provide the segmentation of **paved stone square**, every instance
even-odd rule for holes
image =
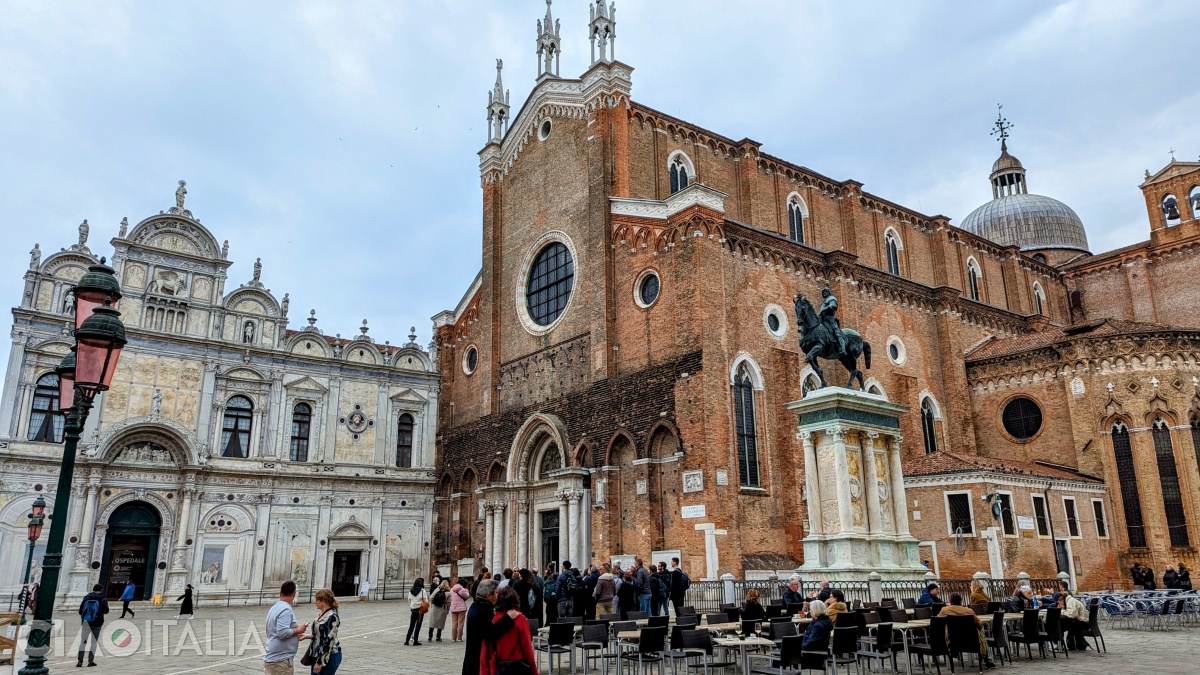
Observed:
[[[127,656],[112,655],[113,648],[96,657],[100,667],[87,673],[119,673],[123,675],[158,675],[263,673],[261,657],[262,625],[268,607],[199,608],[194,621],[176,621],[172,609],[141,607],[133,624],[119,624],[131,633],[132,640],[124,649],[137,646],[137,652]],[[344,660],[340,672],[345,674],[372,673],[378,674],[459,675],[462,666],[463,644],[449,642],[449,619],[442,642],[424,643],[419,647],[402,646],[410,612],[406,602],[345,603],[341,608]],[[1014,667],[1006,666],[995,671],[1031,674],[1052,673],[1196,673],[1200,658],[1200,629],[1167,631],[1108,630],[1105,636],[1109,650],[1107,656],[1090,652],[1043,661],[1035,655],[1033,662],[1018,659]],[[51,672],[74,672],[75,655],[66,650],[48,661]],[[312,605],[297,606],[299,620],[310,622],[316,613]],[[110,618],[104,635],[112,635],[118,625]],[[0,666],[0,675],[16,672],[8,666]],[[147,641],[146,626],[154,633]],[[308,672],[297,663],[297,673]]]

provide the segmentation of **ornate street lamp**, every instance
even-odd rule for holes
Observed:
[[[60,378],[60,408],[65,414],[63,458],[56,491],[56,510],[62,517],[52,519],[43,566],[43,574],[33,621],[27,642],[25,666],[18,675],[44,675],[50,672],[44,665],[50,648],[53,609],[62,562],[62,551],[79,440],[96,396],[110,387],[122,349],[127,342],[124,327],[114,306],[121,296],[120,287],[111,268],[101,258],[101,264],[92,266],[75,287],[76,348],[65,357],[56,370]]]
[[[31,598],[29,587],[32,560],[35,546],[42,533],[46,506],[46,502],[43,496],[39,495],[32,504],[28,527],[28,537],[29,541],[27,559],[23,579],[23,587],[22,602],[20,612],[20,623],[25,624],[25,611]]]

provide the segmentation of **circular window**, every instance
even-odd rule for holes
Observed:
[[[788,324],[786,315],[781,307],[771,304],[766,307],[763,317],[764,323],[770,335],[776,339],[782,339],[788,330]]]
[[[550,326],[561,316],[569,301],[573,285],[574,273],[574,262],[571,253],[563,243],[556,241],[544,247],[535,257],[529,271],[526,289],[526,306],[529,316],[536,325],[544,327]]]
[[[1043,417],[1041,409],[1032,399],[1025,397],[1016,397],[1006,404],[1002,413],[1002,422],[1005,430],[1014,438],[1018,440],[1028,440],[1035,436],[1042,427]]]
[[[473,345],[469,346],[464,355],[462,367],[465,374],[470,375],[476,370],[478,363],[478,353],[477,348]]]
[[[541,141],[546,140],[550,134],[552,129],[552,124],[551,120],[547,119],[542,122],[539,128],[538,136]]]
[[[635,296],[635,300],[640,307],[647,308],[654,304],[659,296],[661,288],[661,282],[657,274],[653,271],[647,270],[640,275],[636,284]]]
[[[888,339],[887,346],[887,352],[889,360],[896,365],[902,365],[906,360],[906,350],[902,341],[897,336],[893,336]]]

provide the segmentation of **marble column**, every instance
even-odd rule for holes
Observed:
[[[569,521],[569,514],[564,492],[560,491],[555,495],[560,498],[559,507],[559,542],[558,561],[561,567],[561,562],[565,560],[570,560],[574,566],[575,561],[570,558],[569,539],[568,535]]]
[[[850,533],[852,528],[852,499],[849,481],[849,471],[846,453],[845,428],[838,426],[828,428],[825,433],[829,434],[833,439],[835,458],[835,477],[838,497],[839,521],[838,533]]]
[[[529,508],[529,503],[523,500],[518,503],[518,512],[517,537],[518,541],[516,557],[518,566],[530,567],[530,557],[528,552]]]
[[[509,520],[512,513],[507,500],[502,503],[501,508],[502,519],[500,548],[503,567],[513,567],[512,560],[512,553],[510,525]]]
[[[567,494],[569,515],[570,519],[568,532],[569,540],[569,555],[572,563],[581,567],[586,565],[580,544],[580,501],[582,496],[580,490],[570,490]]]
[[[493,567],[494,573],[504,567],[504,545],[505,529],[504,524],[505,510],[503,502],[496,502],[494,505],[493,526]]]
[[[866,502],[866,511],[868,519],[868,532],[875,533],[882,532],[883,521],[881,514],[878,484],[879,478],[875,461],[876,452],[875,447],[879,434],[872,431],[860,432],[860,443],[862,450],[862,458],[864,465],[864,498]]]
[[[894,511],[895,528],[898,535],[905,536],[910,536],[908,517],[908,510],[901,461],[901,454],[900,449],[902,440],[902,436],[896,435],[888,439],[890,463],[892,503]]]
[[[494,571],[494,562],[492,557],[494,536],[493,530],[494,526],[494,512],[490,503],[485,502],[483,505],[485,517],[485,525],[484,542],[485,548],[483,560],[485,566]]]
[[[807,491],[807,503],[809,519],[809,534],[820,535],[824,533],[823,526],[822,505],[816,448],[810,433],[799,433],[804,451],[805,484]]]

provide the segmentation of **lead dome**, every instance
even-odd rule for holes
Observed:
[[[1078,215],[1067,205],[1053,198],[1027,193],[1026,172],[1021,162],[1007,151],[1006,129],[1002,131],[1001,155],[993,165],[990,179],[993,191],[993,200],[975,209],[962,220],[960,228],[1005,246],[1016,246],[1022,251],[1033,251],[1049,249],[1066,249],[1090,253],[1085,229]]]

